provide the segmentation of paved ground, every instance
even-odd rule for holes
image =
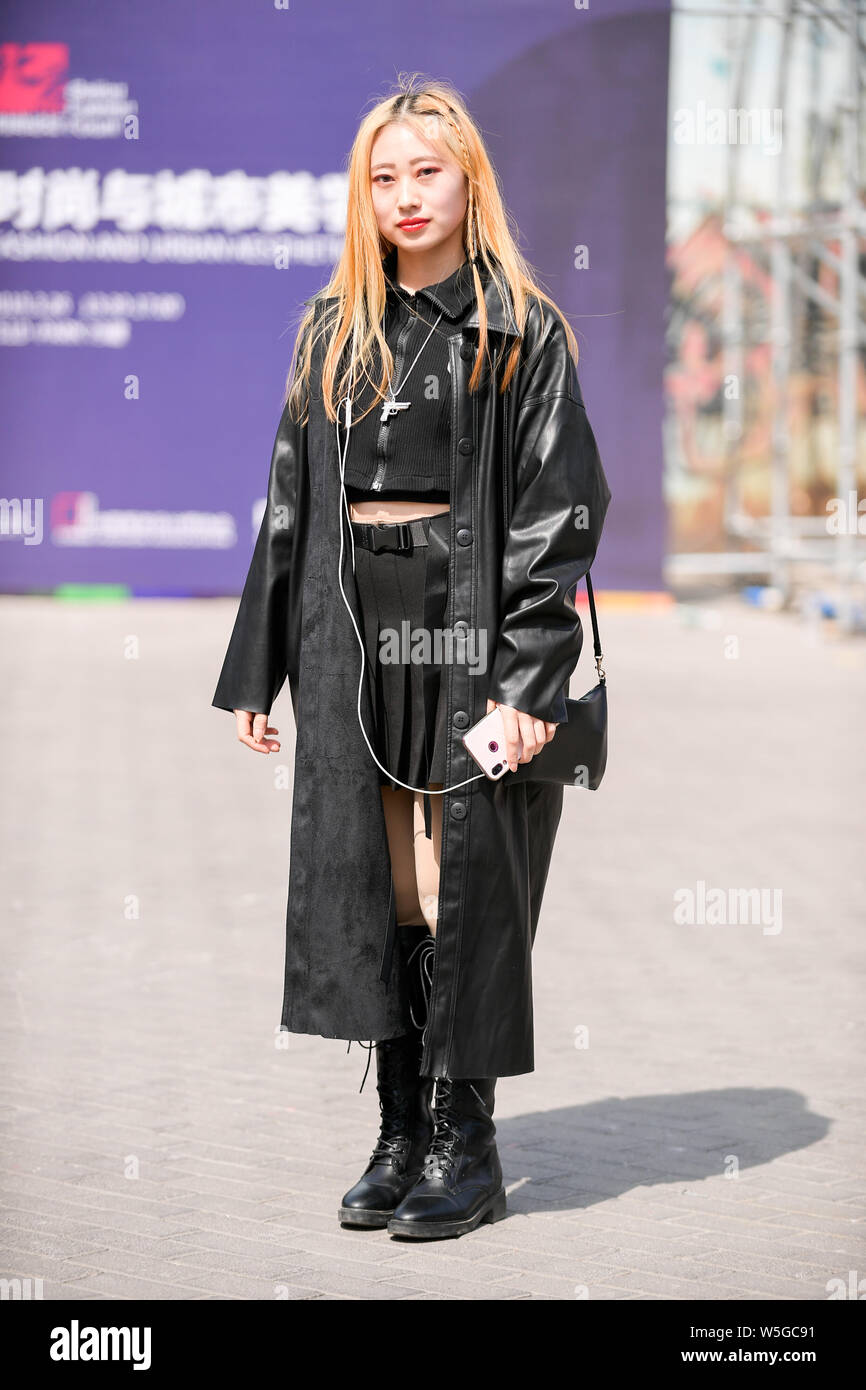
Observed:
[[[535,952],[537,1070],[499,1083],[497,1117],[510,1217],[460,1240],[411,1247],[380,1232],[342,1231],[334,1215],[342,1192],[360,1175],[377,1129],[373,1076],[358,1095],[366,1054],[343,1043],[292,1034],[278,1047],[293,734],[288,690],[274,712],[284,737],[282,772],[234,742],[231,717],[208,707],[236,603],[61,604],[49,599],[0,599],[6,661],[2,885],[4,932],[0,1277],[42,1278],[45,1299],[552,1299],[821,1299],[866,1277],[862,985],[863,824],[857,808],[864,781],[865,645],[812,634],[794,617],[759,614],[736,603],[650,613],[601,610],[612,696],[612,758],[600,793],[569,790]],[[767,890],[763,919],[714,926],[674,921],[675,893],[707,888]],[[591,685],[593,666],[584,654],[572,693]]]

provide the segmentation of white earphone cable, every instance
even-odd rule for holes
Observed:
[[[358,684],[357,707],[358,720],[367,746],[378,767],[403,788],[432,795],[444,794],[485,776],[482,772],[451,786],[439,789],[412,786],[401,781],[379,762],[367,736],[361,712],[361,694],[363,686],[366,654],[365,646],[343,587],[344,527],[340,515],[340,529],[339,583],[341,594],[354,628],[361,652],[361,671]],[[344,450],[341,446],[339,424],[339,408],[344,402],[339,402],[336,424],[338,456],[340,463],[340,472],[342,509],[347,521],[351,542],[352,564],[353,574],[355,570],[355,548],[351,517],[345,490],[345,462],[348,450],[349,434],[352,422],[351,413],[351,393],[345,396],[345,413],[346,445]]]

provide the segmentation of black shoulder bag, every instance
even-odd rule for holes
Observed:
[[[595,659],[599,681],[595,687],[578,700],[566,697],[567,721],[559,724],[553,738],[527,764],[519,764],[515,772],[506,772],[501,781],[546,782],[597,789],[603,777],[607,759],[608,714],[605,673],[602,667],[602,652],[591,579],[588,571],[585,577],[591,617]]]

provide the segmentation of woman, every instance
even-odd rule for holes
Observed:
[[[308,302],[271,461],[267,503],[213,705],[235,712],[239,741],[266,755],[281,748],[267,716],[288,675],[297,729],[282,1029],[375,1044],[382,1127],[369,1164],[340,1206],[340,1221],[423,1238],[458,1235],[505,1214],[505,1198],[492,1118],[496,1078],[534,1070],[531,952],[562,803],[562,786],[485,779],[462,745],[462,735],[496,705],[502,710],[511,772],[553,738],[583,639],[574,591],[595,557],[610,494],[577,381],[575,335],[535,282],[515,245],[483,140],[456,92],[448,84],[410,81],[363,118],[351,153],[346,241],[327,289]],[[432,638],[419,660],[385,651],[381,643],[418,630]]]

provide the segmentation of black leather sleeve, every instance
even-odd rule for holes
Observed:
[[[279,422],[272,452],[266,504],[225,659],[212,702],[216,708],[269,714],[296,654],[290,651],[292,611],[301,596],[293,592],[297,582],[292,572],[299,494],[306,464],[306,426],[295,422],[286,403]]]
[[[488,689],[489,697],[545,721],[564,722],[567,718],[565,695],[580,654],[583,638],[581,620],[574,603],[577,586],[595,559],[611,494],[582,398],[576,372],[560,322],[554,317],[549,326],[537,367],[519,405],[514,448],[515,497],[502,563],[500,626]]]

